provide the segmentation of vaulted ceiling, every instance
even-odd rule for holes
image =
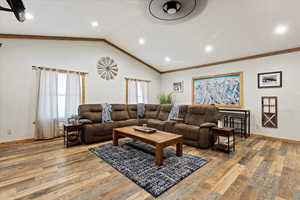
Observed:
[[[18,23],[11,13],[0,12],[0,33],[42,35],[104,38],[115,43],[119,46],[162,71],[214,62],[296,47],[300,46],[300,0],[209,0],[206,8],[201,14],[190,20],[182,23],[164,23],[151,19],[147,9],[148,0],[27,0],[23,0],[28,12],[32,14],[34,18],[23,23]],[[275,28],[281,26],[287,27],[286,34],[274,34]],[[214,49],[208,53],[204,50],[207,45],[211,45]],[[0,0],[0,6],[7,6],[6,0]],[[90,26],[93,21],[98,21],[99,27]],[[146,41],[144,45],[139,44],[140,37]],[[170,61],[166,62],[164,57],[169,57]]]

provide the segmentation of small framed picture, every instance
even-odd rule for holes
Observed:
[[[182,93],[183,91],[184,84],[183,86],[184,82],[182,81],[180,82],[174,82],[173,85],[173,92],[178,93]]]
[[[277,71],[277,72],[259,73],[258,76],[258,88],[281,88],[282,86],[282,71]]]

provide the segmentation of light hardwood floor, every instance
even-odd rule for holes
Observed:
[[[25,144],[0,147],[0,200],[19,199],[42,199],[46,200],[57,199],[65,200],[69,199],[84,200],[91,199],[140,200],[147,199],[155,199],[149,194],[92,153],[88,149],[105,143],[101,143],[87,146],[77,146],[68,149],[64,148],[62,138],[48,141],[39,141]],[[264,200],[273,199],[277,200],[300,199],[300,145],[269,141],[257,138],[251,138],[239,142],[236,153],[230,155],[210,150],[201,150],[184,145],[184,152],[202,156],[211,159],[210,162],[157,198],[171,200],[179,199],[194,200],[199,199],[210,200],[214,199],[231,200],[240,199],[244,200],[251,199],[257,199]]]

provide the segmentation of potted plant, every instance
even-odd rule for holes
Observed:
[[[159,98],[160,105],[161,104],[174,104],[174,100],[172,96],[172,93],[167,94],[163,93],[161,94],[160,94],[158,98]]]

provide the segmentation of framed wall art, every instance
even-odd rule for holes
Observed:
[[[178,93],[182,93],[184,88],[184,82],[182,81],[180,82],[174,82],[173,85],[173,92]]]
[[[259,73],[258,76],[258,88],[281,88],[282,86],[282,71],[277,71],[275,72]]]
[[[192,86],[193,89],[192,94],[192,98],[193,104],[214,104],[221,107],[243,107],[243,72],[238,72],[234,73],[230,73],[217,75],[205,76],[193,77]]]
[[[266,97],[262,97],[262,125],[263,127],[272,128],[278,128],[278,98],[274,96],[264,96]]]

